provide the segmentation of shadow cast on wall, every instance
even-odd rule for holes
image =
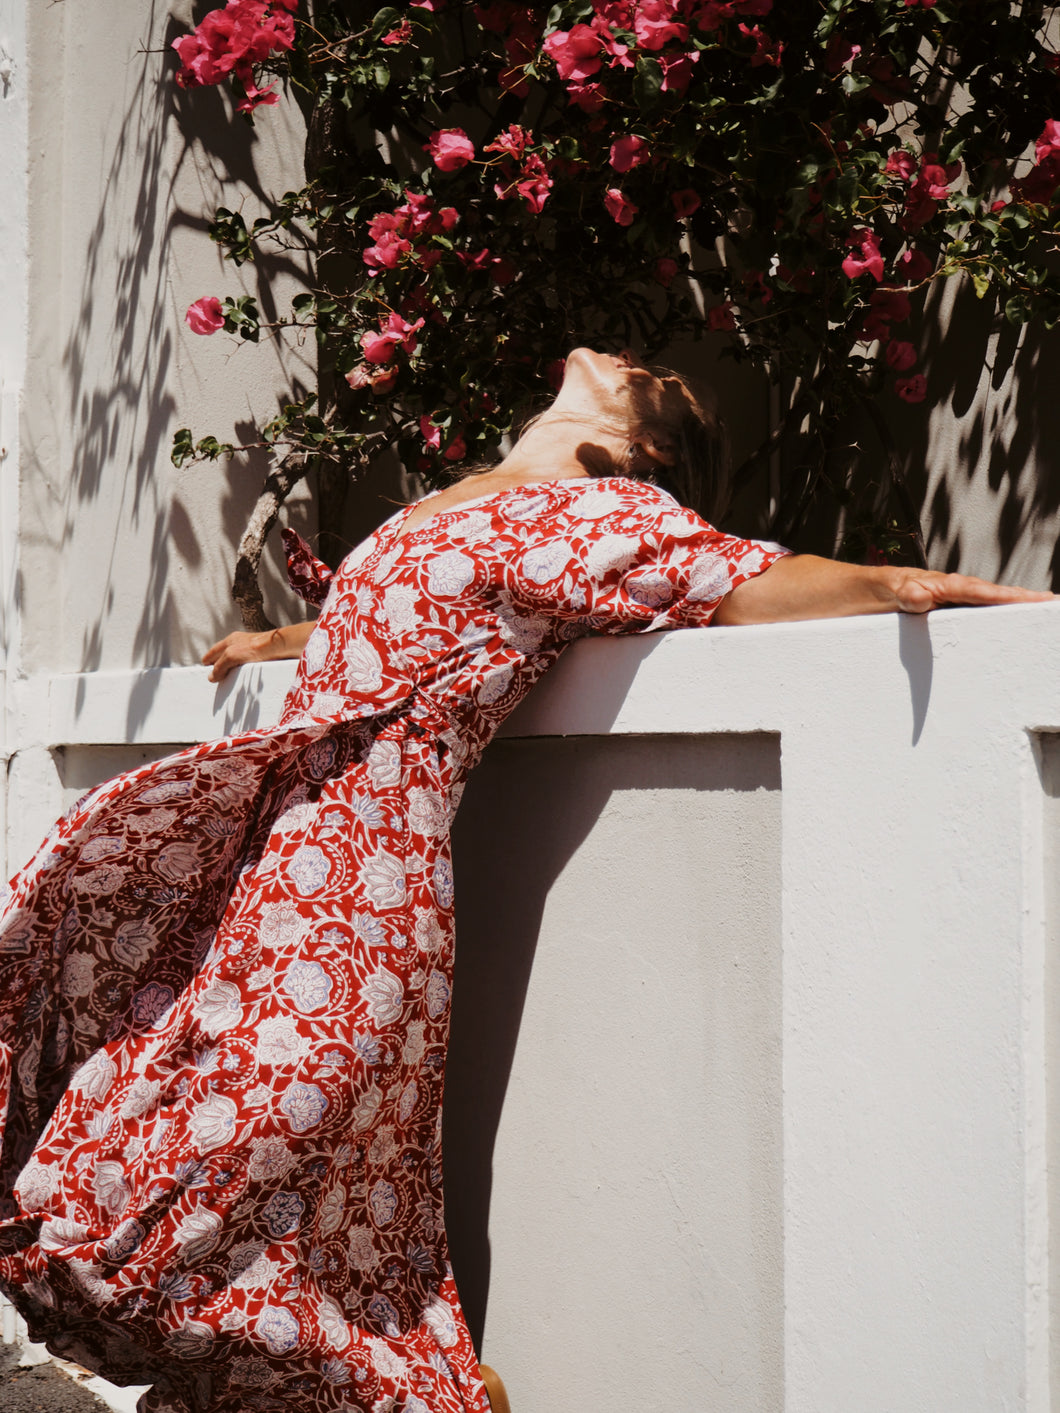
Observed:
[[[544,911],[554,884],[585,843],[615,792],[633,792],[632,811],[641,814],[640,791],[742,792],[780,789],[779,739],[769,735],[728,737],[723,742],[676,736],[504,739],[492,743],[468,784],[453,832],[457,903],[457,955],[444,1117],[446,1217],[454,1271],[471,1332],[480,1348],[486,1320],[491,1269],[489,1227],[494,1151],[511,1074]],[[744,843],[735,840],[734,856],[744,852]],[[541,1112],[542,1128],[549,1123],[548,1112]]]

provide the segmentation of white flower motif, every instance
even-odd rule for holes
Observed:
[[[90,996],[94,983],[94,958],[83,953],[71,953],[65,958],[60,981],[61,994],[69,998]]]
[[[300,1324],[291,1311],[284,1307],[276,1306],[266,1306],[255,1323],[255,1334],[264,1341],[269,1352],[274,1355],[281,1355],[289,1353],[297,1346],[300,1335]]]
[[[357,1132],[363,1132],[371,1127],[378,1113],[383,1101],[383,1094],[379,1087],[373,1084],[359,1098],[351,1116],[352,1129]]]
[[[623,508],[624,500],[611,489],[596,484],[585,489],[573,503],[572,508],[579,518],[589,520],[601,519]]]
[[[766,556],[764,548],[761,544],[754,544],[739,560],[734,567],[735,573],[740,575],[753,576],[761,571]]]
[[[288,1117],[292,1130],[297,1133],[303,1133],[319,1124],[329,1106],[327,1097],[319,1087],[296,1081],[288,1086],[280,1102],[280,1109]]]
[[[212,1352],[215,1337],[213,1329],[203,1322],[188,1321],[179,1328],[170,1332],[165,1339],[165,1348],[178,1361],[202,1359]]]
[[[176,810],[161,808],[149,811],[145,814],[132,816],[127,819],[127,827],[132,831],[143,834],[162,832],[169,828],[179,817]]]
[[[280,1263],[267,1257],[260,1247],[250,1256],[246,1255],[247,1247],[239,1247],[232,1252],[229,1264],[230,1283],[235,1288],[243,1290],[259,1290],[272,1288],[280,1273]]]
[[[320,672],[323,668],[327,659],[329,647],[329,640],[326,632],[314,629],[311,634],[303,650],[303,661],[307,670],[314,675]]]
[[[173,799],[182,798],[191,793],[192,787],[191,782],[179,780],[166,781],[150,787],[142,792],[138,798],[141,803],[150,804],[161,804]]]
[[[231,1386],[258,1388],[267,1388],[274,1384],[280,1376],[279,1371],[275,1370],[264,1359],[244,1356],[233,1360],[229,1370],[228,1381]]]
[[[373,1021],[381,1028],[396,1022],[401,1015],[404,999],[403,985],[400,978],[385,968],[380,968],[364,982],[361,992],[361,997]]]
[[[447,980],[442,972],[436,970],[431,972],[425,992],[428,1015],[435,1020],[444,1014],[449,1004],[451,989]]]
[[[731,590],[731,580],[728,562],[722,555],[708,554],[696,559],[692,566],[689,578],[689,586],[686,596],[687,600],[695,602],[712,601],[725,596]]]
[[[380,1128],[373,1139],[368,1152],[369,1160],[375,1165],[379,1167],[386,1165],[400,1149],[396,1140],[393,1126],[388,1125]]]
[[[109,1160],[100,1162],[95,1167],[91,1183],[92,1189],[101,1207],[106,1211],[119,1216],[125,1209],[131,1199],[132,1189],[126,1180],[124,1167],[120,1162]]]
[[[347,680],[352,688],[367,695],[377,691],[383,683],[382,661],[379,653],[367,639],[357,636],[344,650],[343,656],[346,664],[346,674]]]
[[[287,869],[299,892],[304,895],[311,895],[320,891],[326,884],[330,871],[330,866],[324,851],[316,845],[302,845],[295,853]]]
[[[124,848],[124,839],[111,836],[94,836],[81,849],[80,862],[92,863],[121,854]]]
[[[177,841],[163,847],[155,857],[154,867],[168,882],[177,883],[195,872],[198,865],[198,846],[189,841]]]
[[[369,900],[379,909],[397,908],[404,904],[406,896],[405,866],[403,860],[383,849],[379,850],[363,864],[361,874],[362,885]]]
[[[146,1234],[144,1225],[130,1217],[118,1226],[104,1244],[107,1255],[110,1260],[117,1263],[123,1262],[139,1248]]]
[[[512,497],[499,508],[504,517],[511,521],[520,522],[536,519],[548,509],[548,495],[543,493],[535,493],[522,497]]]
[[[114,865],[104,865],[72,880],[72,886],[76,891],[97,895],[109,894],[117,891],[125,877],[125,870]]]
[[[364,1272],[373,1270],[378,1264],[379,1258],[374,1246],[374,1240],[372,1230],[364,1225],[349,1229],[348,1240],[349,1264],[355,1270]]]
[[[32,1158],[20,1174],[16,1184],[16,1189],[25,1208],[31,1212],[43,1206],[58,1187],[58,1174],[54,1165],[45,1165]]]
[[[453,872],[451,862],[443,856],[436,861],[433,873],[433,880],[434,890],[439,904],[444,908],[448,908],[452,905],[454,898],[454,887]]]
[[[477,510],[464,513],[463,517],[451,524],[448,531],[449,538],[455,541],[476,542],[489,538],[493,533],[493,522],[491,517],[486,511]]]
[[[385,790],[393,787],[399,783],[401,774],[401,748],[395,740],[379,739],[374,742],[367,758],[368,771],[374,788],[378,790]]]
[[[310,1041],[300,1032],[294,1019],[287,1015],[267,1018],[258,1025],[255,1053],[257,1063],[275,1066],[296,1064],[310,1053]]]
[[[419,911],[416,916],[415,927],[415,937],[417,945],[421,950],[431,953],[438,951],[446,941],[446,932],[435,912]]]
[[[193,1012],[208,1035],[214,1038],[238,1025],[242,1017],[242,1000],[239,988],[231,982],[219,981],[210,986],[198,999],[193,1008]]]
[[[206,1153],[231,1141],[235,1137],[238,1109],[236,1103],[226,1096],[214,1094],[207,1100],[192,1109],[188,1122],[200,1153]]]
[[[424,1026],[422,1022],[412,1022],[408,1027],[402,1054],[402,1059],[405,1064],[417,1064],[422,1058],[426,1050],[424,1031]]]
[[[282,985],[283,990],[293,1001],[297,1009],[303,1013],[311,1013],[327,1005],[332,987],[331,977],[319,963],[296,959],[287,969]]]
[[[544,618],[533,616],[525,617],[511,611],[505,613],[502,609],[498,614],[498,623],[502,639],[523,654],[532,654],[539,649],[549,630],[549,624]]]
[[[419,1091],[415,1080],[409,1080],[402,1091],[400,1098],[398,1110],[398,1119],[403,1124],[408,1122],[414,1112],[419,1096]]]
[[[321,1295],[317,1313],[319,1323],[332,1348],[340,1351],[346,1348],[350,1342],[351,1337],[349,1325],[336,1301],[325,1295]]]
[[[476,697],[480,704],[484,706],[492,705],[506,695],[511,685],[513,674],[511,667],[500,667],[488,673],[483,679],[476,691]]]
[[[31,1278],[26,1280],[23,1288],[29,1297],[48,1308],[55,1309],[58,1304],[54,1292],[46,1281]]]
[[[522,571],[529,580],[538,585],[544,585],[553,581],[561,575],[570,563],[572,556],[571,549],[565,541],[554,539],[526,552],[522,560]]]
[[[408,794],[408,818],[410,826],[417,833],[431,837],[444,833],[448,823],[446,808],[441,798],[436,792],[420,787],[410,787]]]
[[[381,1179],[374,1184],[369,1195],[369,1202],[376,1225],[380,1227],[388,1225],[394,1218],[398,1205],[398,1195],[392,1184]]]
[[[344,1215],[347,1193],[341,1185],[337,1185],[326,1194],[319,1207],[317,1221],[317,1231],[322,1238],[331,1235],[340,1227]]]
[[[396,1354],[387,1343],[378,1338],[374,1338],[369,1341],[372,1363],[378,1373],[389,1379],[401,1380],[405,1377],[408,1367],[406,1361]]]
[[[144,1076],[138,1076],[127,1090],[119,1111],[120,1117],[127,1120],[139,1118],[155,1106],[161,1090],[160,1082],[148,1079]]]
[[[673,587],[664,574],[657,570],[645,567],[631,571],[623,580],[623,589],[633,601],[652,608],[658,607],[669,602],[673,596]]]
[[[419,616],[416,611],[418,597],[409,586],[395,585],[387,589],[383,596],[383,616],[392,631],[397,634],[411,631],[419,621]]]
[[[255,1140],[252,1147],[248,1167],[249,1175],[253,1181],[272,1183],[280,1182],[293,1168],[298,1160],[288,1147],[284,1139],[279,1136]]]
[[[131,968],[139,968],[149,957],[157,942],[156,934],[147,923],[139,920],[133,920],[121,924],[118,928],[111,946],[111,952],[114,959],[124,966]]]
[[[459,1339],[455,1320],[451,1307],[438,1296],[426,1309],[423,1316],[425,1322],[431,1330],[439,1346],[444,1349],[452,1347]]]
[[[41,1225],[38,1242],[42,1250],[50,1252],[58,1252],[83,1243],[88,1237],[88,1229],[82,1224],[67,1218],[45,1218]]]
[[[261,921],[259,930],[262,940],[269,949],[277,949],[287,946],[301,937],[303,930],[303,921],[300,913],[289,904],[265,904],[262,909]]]
[[[103,1279],[102,1269],[98,1264],[78,1258],[71,1258],[66,1264],[74,1285],[80,1288],[94,1304],[101,1305],[113,1300],[117,1292]]]
[[[472,582],[475,575],[475,561],[458,550],[448,550],[431,558],[428,568],[428,592],[433,597],[458,597]]]
[[[220,1214],[201,1204],[183,1218],[175,1234],[175,1240],[183,1248],[182,1255],[184,1262],[191,1264],[200,1260],[214,1249],[218,1242],[223,1220]]]
[[[589,573],[594,579],[601,581],[610,573],[623,570],[636,558],[639,551],[639,542],[627,536],[607,534],[592,542],[586,555],[586,567]]]

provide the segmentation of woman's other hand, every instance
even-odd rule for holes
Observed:
[[[315,625],[311,620],[261,632],[235,631],[210,647],[200,660],[211,669],[209,680],[218,683],[233,669],[248,663],[298,658]]]
[[[1054,594],[1000,585],[969,576],[900,566],[865,567],[808,555],[795,555],[777,561],[759,575],[741,584],[721,601],[712,621],[719,625],[728,625],[801,620],[892,612],[922,613],[946,605],[982,606],[1051,601]]]

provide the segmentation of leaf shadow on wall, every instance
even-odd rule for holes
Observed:
[[[153,0],[142,19],[143,46],[165,53],[130,53],[125,69],[129,84],[113,106],[94,214],[87,219],[80,249],[81,288],[67,321],[53,414],[69,487],[56,537],[78,571],[78,557],[92,559],[80,607],[86,616],[76,668],[91,672],[106,662],[106,632],[132,631],[131,665],[150,667],[197,659],[206,644],[178,591],[182,569],[205,576],[210,552],[201,539],[201,520],[182,503],[180,478],[168,462],[171,437],[179,421],[193,424],[197,408],[178,405],[174,392],[180,364],[188,361],[178,342],[185,332],[172,287],[182,273],[175,238],[184,230],[196,231],[208,251],[207,216],[223,200],[225,183],[237,183],[251,204],[270,200],[257,169],[261,137],[231,112],[227,97],[212,89],[183,92],[174,85],[170,40],[184,30]],[[194,496],[201,477],[208,498],[220,504],[220,538],[235,550],[265,474],[265,454],[254,452],[238,461],[204,466],[182,476]],[[294,255],[246,265],[241,284],[257,297],[264,320],[276,319],[275,285],[284,274],[300,275]],[[291,396],[292,376],[278,345],[262,343],[262,354],[274,361],[277,402]],[[228,582],[218,580],[216,626],[221,632],[233,628]],[[135,626],[110,628],[127,601],[131,586],[137,597]],[[234,286],[235,270],[218,256],[218,279]],[[30,427],[30,457],[48,436]],[[144,701],[128,727],[134,731],[151,703]],[[142,561],[130,568],[130,545],[136,545]],[[252,426],[249,412],[237,436]],[[198,191],[191,203],[177,193]],[[94,527],[88,550],[85,523]],[[261,356],[254,373],[261,382]]]
[[[930,301],[921,325],[920,350],[929,388],[926,402],[910,407],[886,393],[883,404],[914,497],[920,505],[930,567],[1025,583],[1030,588],[1060,588],[1060,542],[1056,541],[1060,506],[1060,400],[1049,392],[1060,380],[1060,334],[1037,325],[1019,327],[1009,324],[989,300],[978,301],[968,281]]]

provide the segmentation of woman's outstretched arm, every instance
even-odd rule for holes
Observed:
[[[801,620],[892,612],[922,613],[946,605],[982,606],[1049,601],[1056,595],[1000,585],[970,576],[897,566],[860,566],[810,555],[794,555],[778,561],[756,577],[741,584],[723,599],[712,620],[715,625],[730,625]]]
[[[211,667],[209,681],[219,682],[234,668],[247,663],[299,657],[315,626],[315,621],[305,621],[257,633],[233,632],[209,648],[202,658],[203,664]]]

